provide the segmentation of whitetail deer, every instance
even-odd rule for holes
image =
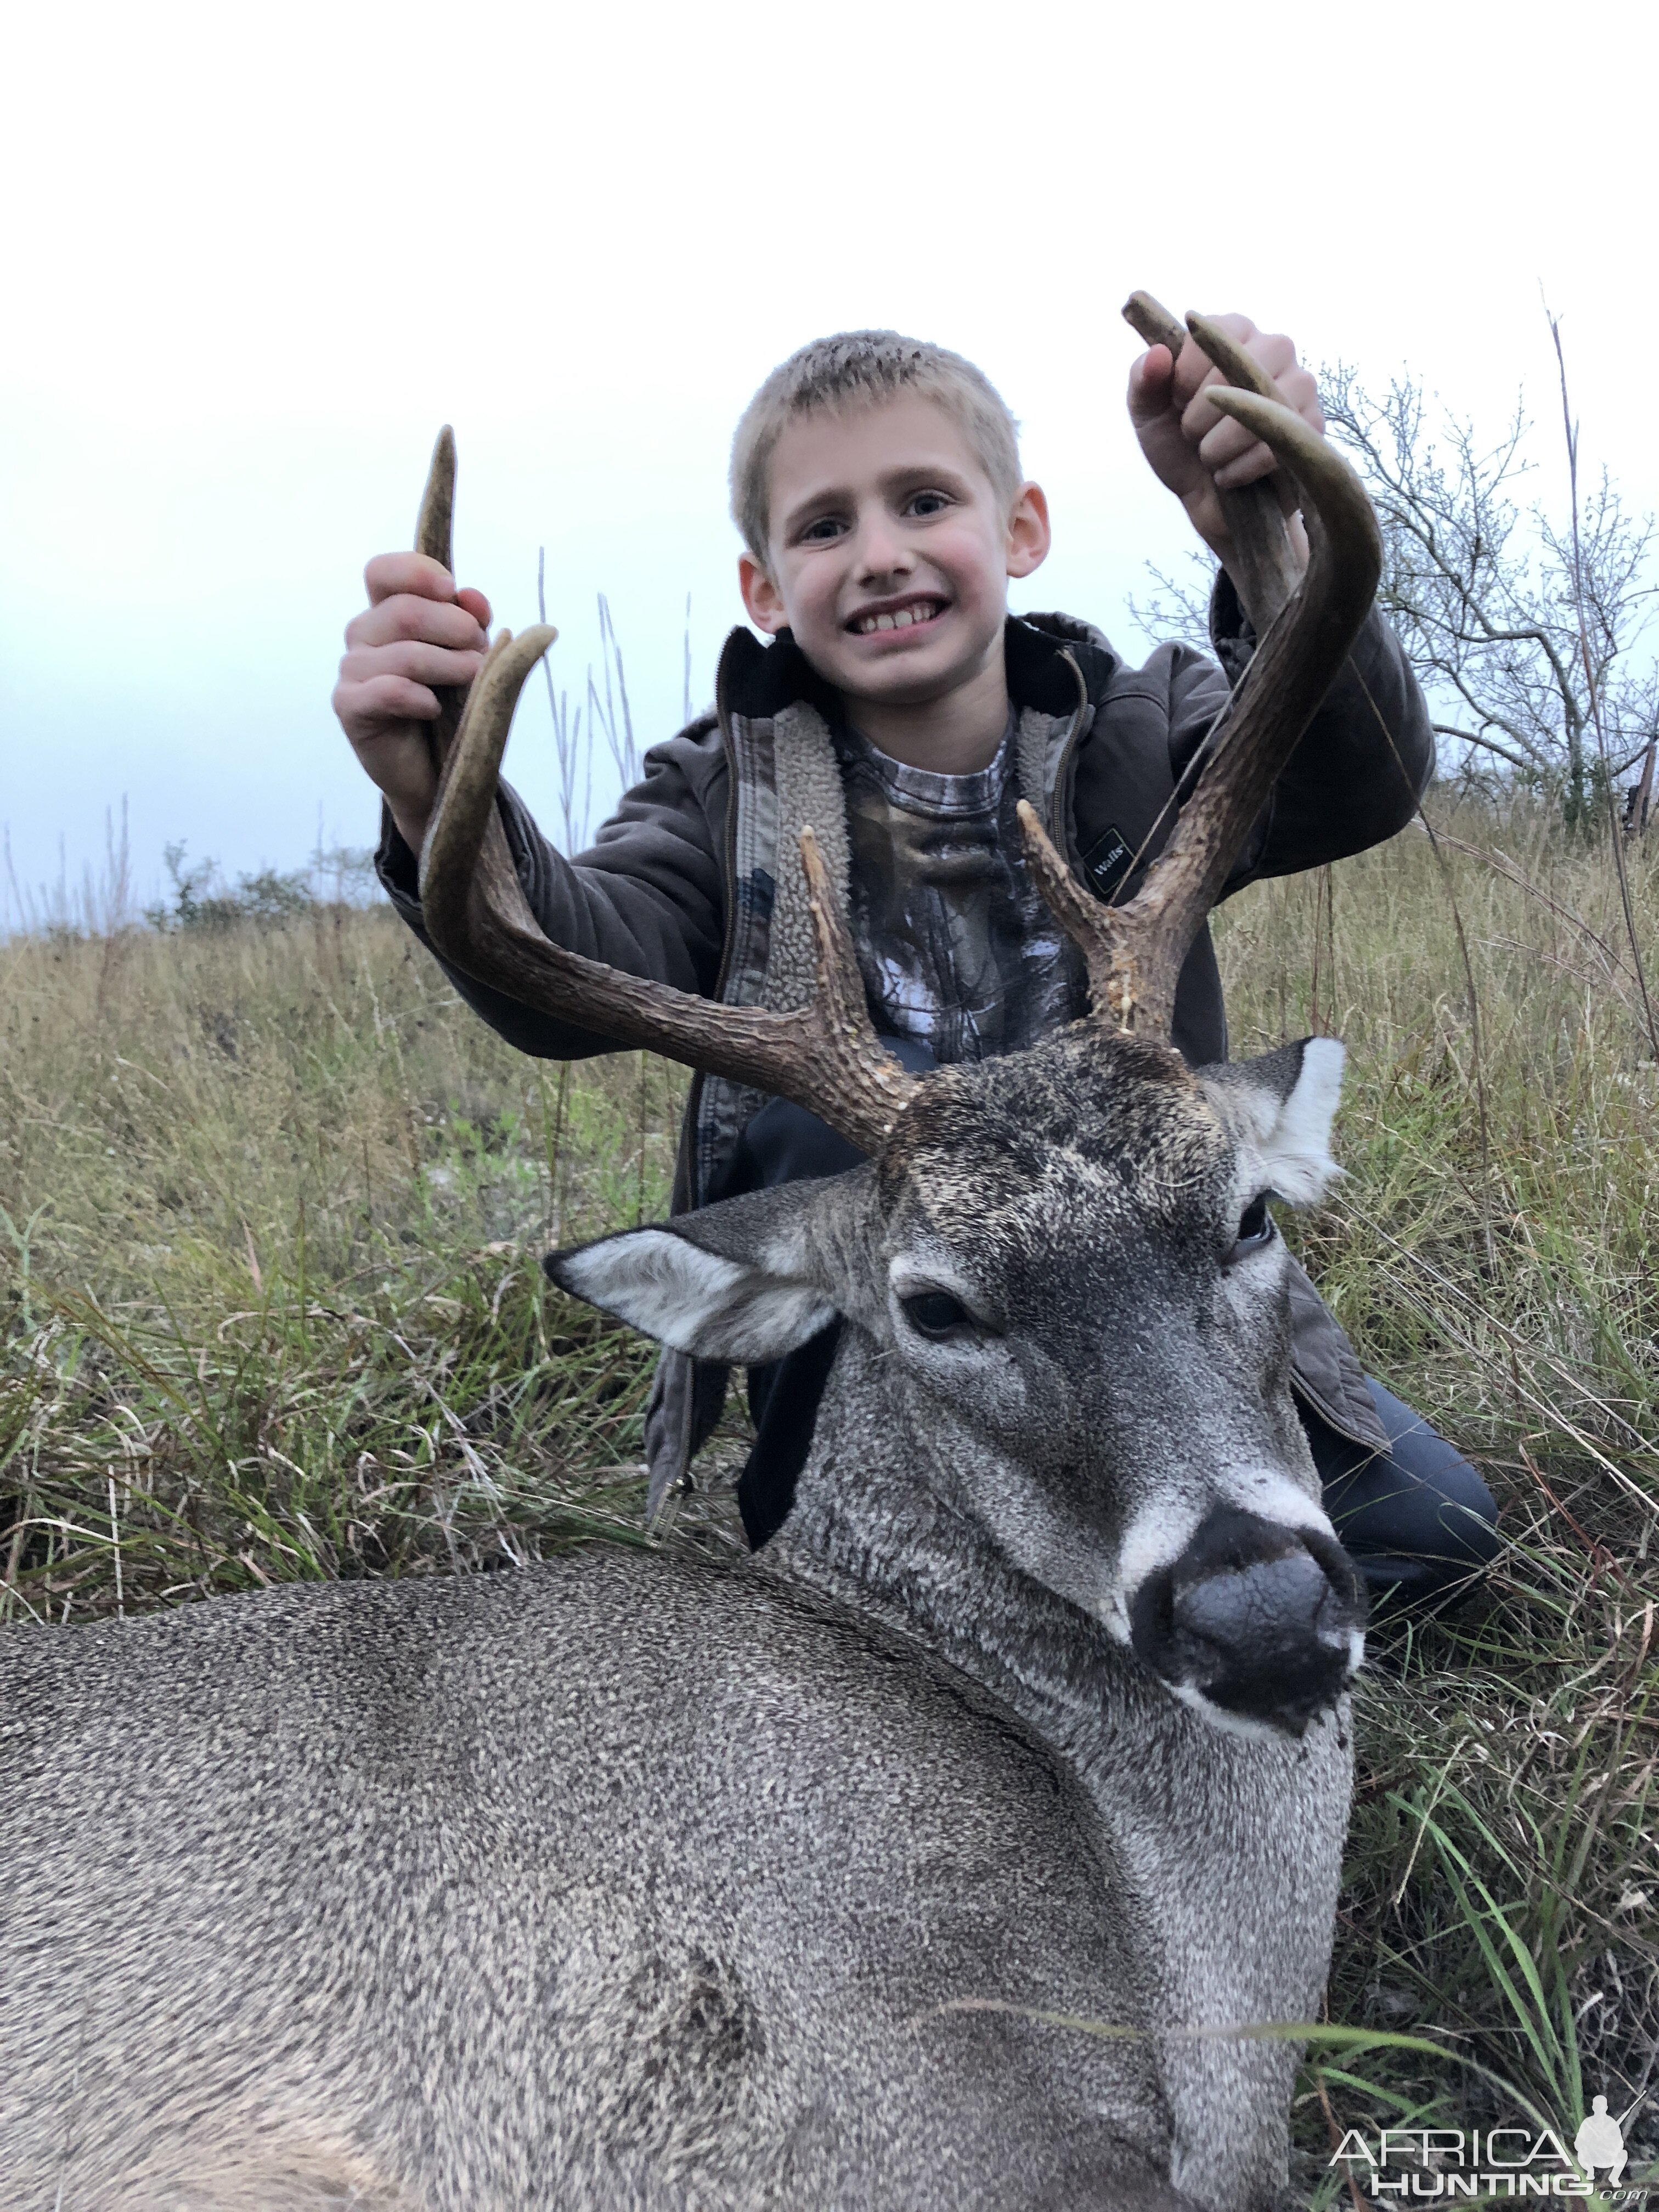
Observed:
[[[606,970],[547,943],[526,910],[494,805],[515,697],[551,633],[499,640],[469,697],[421,867],[426,924],[448,958],[525,1001],[809,1106],[871,1155],[847,1176],[757,1194],[553,1257],[556,1281],[664,1340],[726,1362],[764,1362],[846,1318],[794,1512],[769,1553],[731,1568],[615,1548],[485,1578],[272,1589],[136,1622],[0,1638],[0,2203],[10,2212],[294,2212],[345,2202],[404,2212],[650,2208],[1267,2208],[1284,2185],[1294,2042],[1239,2031],[1310,2018],[1327,1970],[1351,1777],[1343,1693],[1360,1651],[1360,1593],[1328,1524],[1288,1386],[1285,1262],[1265,1200],[1311,1200],[1325,1184],[1341,1051],[1321,1041],[1194,1073],[1164,1040],[1180,960],[1370,603],[1379,558],[1370,509],[1340,457],[1283,408],[1225,391],[1215,401],[1266,439],[1301,486],[1313,553],[1306,577],[1261,645],[1162,859],[1122,908],[1088,897],[1029,814],[1030,860],[1088,964],[1093,1014],[1028,1054],[912,1078],[884,1054],[810,838],[820,988],[804,1012],[737,1012]],[[441,467],[425,509],[432,543],[451,496]]]

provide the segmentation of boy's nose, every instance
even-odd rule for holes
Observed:
[[[858,546],[859,564],[861,581],[871,582],[909,572],[914,561],[902,538],[884,519],[861,525]]]

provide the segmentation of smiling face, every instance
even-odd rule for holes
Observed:
[[[769,635],[788,628],[815,671],[850,700],[898,707],[941,702],[999,667],[1008,579],[1032,574],[1050,543],[1046,504],[1039,487],[1026,483],[1006,508],[965,432],[947,410],[928,397],[908,393],[848,412],[817,411],[795,418],[781,432],[769,461],[767,568],[745,553],[739,564],[745,606],[757,626]]]

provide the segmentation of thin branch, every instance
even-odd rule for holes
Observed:
[[[1546,312],[1558,362],[1564,425],[1567,447],[1572,526],[1573,575],[1579,623],[1579,635],[1590,708],[1602,767],[1610,839],[1626,929],[1649,1036],[1656,1060],[1659,1060],[1659,1030],[1649,991],[1638,936],[1614,799],[1606,735],[1600,704],[1600,693],[1584,639],[1583,581],[1577,463],[1577,427],[1571,415],[1560,325],[1546,306]]]
[[[1489,751],[1523,773],[1539,765],[1534,757],[1511,751],[1483,732],[1478,733],[1468,731],[1455,725],[1433,722],[1431,727],[1435,735],[1452,738],[1463,744],[1480,747]]]

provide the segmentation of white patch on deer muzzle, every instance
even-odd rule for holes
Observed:
[[[1280,1724],[1230,1710],[1208,1698],[1196,1686],[1166,1682],[1164,1686],[1180,1703],[1199,1714],[1209,1724],[1221,1732],[1258,1743],[1283,1743],[1288,1731]]]
[[[777,1359],[825,1328],[837,1310],[817,1287],[708,1252],[671,1230],[650,1226],[623,1233],[550,1259],[549,1271],[560,1286],[619,1318],[672,1349],[732,1364],[763,1364]]]
[[[1130,1607],[1145,1582],[1152,1575],[1174,1565],[1188,1546],[1202,1516],[1199,1507],[1180,1501],[1159,1498],[1140,1510],[1129,1520],[1120,1550],[1117,1573],[1097,1606],[1099,1617],[1114,1639],[1127,1646],[1131,1643]]]

